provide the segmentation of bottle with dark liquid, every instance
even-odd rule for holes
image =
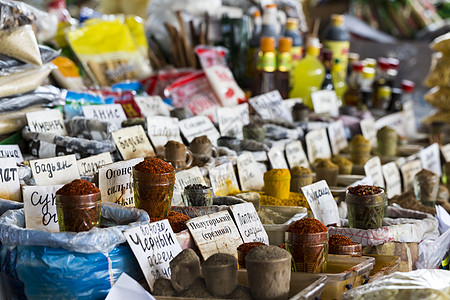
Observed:
[[[344,103],[347,105],[353,106],[357,106],[359,101],[361,97],[360,83],[361,83],[362,72],[364,67],[362,63],[363,62],[358,61],[353,64],[353,69],[349,79],[349,86],[347,90],[344,95]]]
[[[272,37],[261,37],[261,48],[258,54],[257,64],[256,68],[256,72],[253,85],[252,96],[256,96],[262,94],[275,90],[275,76],[276,66],[275,43],[275,39]]]
[[[334,90],[334,86],[332,76],[331,69],[333,53],[329,50],[325,49],[322,52],[322,59],[325,69],[325,75],[321,88],[321,90]]]
[[[280,93],[283,99],[287,99],[289,94],[289,83],[291,67],[291,61],[292,63],[291,55],[292,39],[288,37],[282,37],[279,39],[279,43],[277,55],[277,70],[275,75],[276,81],[276,87]]]

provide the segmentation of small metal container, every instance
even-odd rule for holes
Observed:
[[[361,256],[362,254],[362,246],[361,244],[349,245],[331,245],[330,243],[329,248],[329,254],[349,255],[356,256]]]
[[[286,245],[292,256],[295,262],[295,269],[297,272],[322,273],[326,270],[328,257],[328,230],[327,232],[313,233],[308,233],[298,234],[300,233],[287,232]]]

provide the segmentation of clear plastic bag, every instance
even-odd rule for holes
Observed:
[[[425,85],[429,87],[440,86],[449,86],[450,78],[450,68],[447,67],[450,65],[450,53],[443,53],[439,52],[434,54],[433,54],[431,63],[430,70],[425,80]]]
[[[0,54],[0,76],[7,76],[11,74],[18,73],[34,68],[36,68],[36,65],[29,64],[3,54]],[[60,52],[45,46],[40,45],[39,48],[41,59],[43,64],[48,63],[57,58]]]
[[[425,100],[431,105],[434,107],[445,110],[449,111],[450,109],[450,86],[438,86],[433,88],[424,95]]]
[[[446,230],[440,237],[433,241],[426,240],[419,244],[419,256],[415,266],[419,269],[435,269],[439,267],[441,261],[450,249],[450,230]]]
[[[22,61],[27,63],[36,65],[41,66],[42,62],[38,46],[34,32],[31,25],[26,25],[6,30],[0,30],[0,53],[4,54]]]
[[[37,89],[31,92],[15,96],[4,98],[0,98],[0,113],[5,112],[10,112],[20,110],[31,106],[38,105],[59,105],[61,101],[61,91],[57,88],[53,86],[39,86]]]

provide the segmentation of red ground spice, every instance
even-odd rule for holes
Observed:
[[[187,229],[185,222],[189,220],[191,218],[190,217],[184,214],[177,212],[173,211],[169,211],[168,218],[167,218],[171,226],[174,233],[177,233]],[[151,218],[151,222],[154,222],[162,220],[164,218]]]
[[[150,158],[141,162],[134,166],[134,169],[140,172],[147,173],[155,174],[164,173],[168,173],[174,171],[174,167],[170,164],[158,158]]]
[[[247,242],[249,243],[244,243],[238,246],[237,250],[240,251],[242,251],[244,254],[245,255],[249,253],[250,251],[251,250],[256,247],[265,245],[267,245],[261,242]]]
[[[333,246],[342,246],[357,245],[351,239],[343,235],[338,234],[334,234],[329,237],[329,243],[330,247]]]
[[[304,218],[302,219],[297,221],[288,226],[288,227],[285,232],[290,232],[302,234],[305,233],[315,233],[326,232],[329,230],[326,226],[316,219],[312,218]]]
[[[382,189],[376,186],[368,185],[356,185],[358,186],[348,188],[348,192],[351,194],[358,195],[374,195],[378,194],[382,192]]]
[[[66,184],[56,192],[56,194],[61,195],[87,195],[96,193],[100,192],[99,188],[98,188],[92,183],[88,181],[80,179],[76,179],[71,182],[67,184]]]

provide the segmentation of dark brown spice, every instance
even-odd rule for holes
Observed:
[[[158,158],[150,158],[145,160],[134,166],[134,169],[140,172],[147,173],[155,174],[162,173],[168,173],[174,171],[174,169],[172,165]]]
[[[240,245],[237,249],[238,251],[242,251],[244,254],[248,254],[249,251],[256,247],[261,246],[267,245],[261,242],[247,242],[249,243],[244,243]]]
[[[342,246],[357,245],[351,239],[343,235],[337,234],[332,234],[329,239],[329,243],[330,247],[333,246]]]
[[[348,192],[351,194],[358,195],[374,195],[378,194],[382,192],[382,189],[376,186],[366,185],[356,185],[358,186],[348,188]]]
[[[76,179],[71,182],[65,185],[56,192],[57,195],[85,195],[94,194],[100,192],[99,188],[98,188],[92,183],[88,181],[80,179]]]
[[[290,232],[302,234],[305,233],[315,233],[326,232],[329,230],[326,226],[316,219],[312,218],[304,218],[302,219],[297,221],[288,226],[288,227],[285,232]]]
[[[177,212],[173,211],[169,211],[168,217],[167,218],[171,226],[174,233],[178,233],[186,229],[187,229],[187,227],[185,223],[190,219],[190,217],[184,214]],[[151,222],[154,222],[162,220],[164,218],[151,218]]]
[[[182,143],[172,140],[171,140],[167,142],[164,147],[178,148],[182,148],[186,146]]]
[[[192,140],[191,144],[202,144],[211,143],[210,139],[205,135],[202,136],[200,136],[193,139],[195,140]]]

